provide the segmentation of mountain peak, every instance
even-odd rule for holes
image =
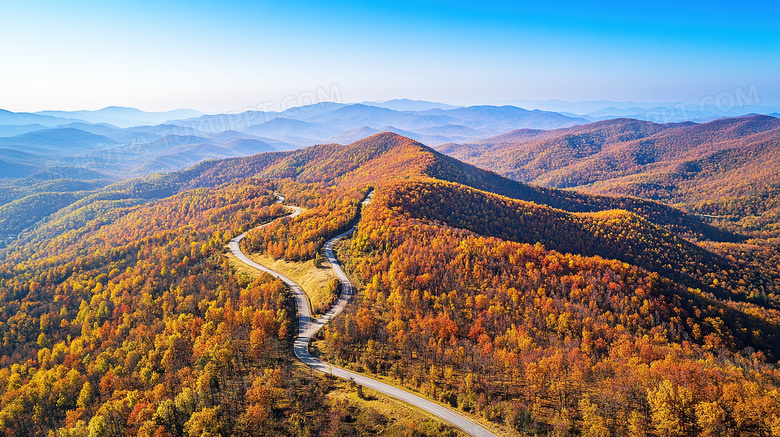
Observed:
[[[358,141],[354,143],[360,143],[364,141],[395,141],[412,142],[417,143],[413,139],[406,137],[391,131],[384,131],[372,135],[362,140]]]

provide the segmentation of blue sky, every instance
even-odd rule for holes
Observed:
[[[703,2],[657,1],[613,2],[557,1],[513,2],[404,1],[386,2],[241,1],[225,2],[193,1],[140,1],[112,4],[108,2],[0,1],[0,108],[16,111],[94,109],[110,105],[132,106],[147,110],[163,110],[187,107],[209,112],[237,110],[266,102],[279,103],[287,96],[298,95],[337,84],[344,101],[380,100],[406,98],[470,104],[517,100],[598,100],[666,102],[697,101],[705,96],[755,85],[763,104],[780,106],[780,1]]]

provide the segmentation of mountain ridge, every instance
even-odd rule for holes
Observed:
[[[0,417],[9,429],[67,430],[75,414],[81,414],[74,427],[97,423],[110,406],[116,434],[183,430],[205,410],[231,430],[244,426],[271,436],[288,429],[287,417],[301,412],[329,418],[327,422],[302,422],[311,435],[328,434],[334,423],[342,430],[352,422],[330,414],[344,406],[325,402],[330,379],[296,371],[290,351],[295,338],[294,309],[282,284],[264,276],[253,278],[234,269],[224,245],[246,231],[242,251],[315,266],[323,243],[354,224],[365,193],[374,192],[353,237],[343,242],[338,254],[361,293],[312,345],[323,360],[391,379],[393,383],[465,412],[508,433],[550,434],[563,419],[571,432],[586,432],[588,413],[621,436],[637,423],[635,411],[648,411],[643,430],[657,429],[669,416],[680,421],[697,413],[669,413],[660,418],[657,399],[671,392],[682,393],[690,411],[720,407],[725,428],[740,433],[774,424],[771,412],[778,408],[775,357],[780,356],[780,305],[776,291],[780,278],[772,247],[751,241],[725,242],[700,218],[664,205],[632,197],[605,197],[527,185],[462,162],[393,132],[382,132],[349,144],[322,144],[301,149],[202,162],[181,171],[121,181],[108,186],[67,181],[41,183],[41,193],[0,191],[10,202],[0,208],[38,209],[35,221],[0,252],[0,304],[8,311],[0,335],[17,340],[1,344],[0,389]],[[285,213],[273,193],[304,210],[299,216],[246,232]],[[41,381],[54,381],[71,395],[40,395]],[[730,421],[747,410],[760,424]],[[130,404],[122,387],[131,387],[138,401]],[[168,407],[173,411],[163,423],[153,418]],[[323,393],[297,404],[314,386]],[[42,209],[59,201],[71,203],[52,212]],[[693,435],[705,427],[698,421],[689,421]],[[335,297],[339,286],[330,283],[326,296]],[[199,143],[178,145],[184,154]],[[615,400],[606,407],[598,399]],[[47,410],[45,421],[35,414]]]

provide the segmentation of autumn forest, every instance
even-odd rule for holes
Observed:
[[[298,327],[296,304],[286,284],[270,275],[250,272],[228,253],[229,240],[247,231],[240,248],[260,260],[276,260],[298,275],[329,273],[322,249],[328,239],[357,225],[356,232],[336,244],[336,253],[357,292],[344,311],[315,336],[311,354],[332,365],[385,381],[449,408],[503,436],[780,436],[780,183],[777,179],[780,125],[775,117],[753,116],[697,124],[660,124],[620,119],[549,131],[520,131],[477,142],[430,147],[388,131],[346,145],[324,144],[302,149],[203,162],[185,170],[121,181],[105,186],[65,179],[2,187],[0,227],[19,234],[0,249],[0,432],[6,436],[362,436],[366,435],[457,436],[463,431],[411,407],[305,366],[292,353]],[[339,280],[323,276],[322,296],[309,295],[315,313],[323,313],[339,297]],[[361,209],[361,201],[373,189],[373,200]],[[292,219],[286,204],[303,209]]]

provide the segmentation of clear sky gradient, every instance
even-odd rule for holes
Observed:
[[[543,1],[525,2],[393,1],[389,2],[243,1],[139,1],[120,3],[97,1],[0,1],[0,108],[16,111],[96,109],[110,105],[131,106],[146,110],[190,108],[208,112],[232,111],[337,84],[344,101],[380,100],[406,98],[470,104],[526,99],[597,100],[671,102],[691,100],[755,84],[763,105],[780,105],[780,1]]]

